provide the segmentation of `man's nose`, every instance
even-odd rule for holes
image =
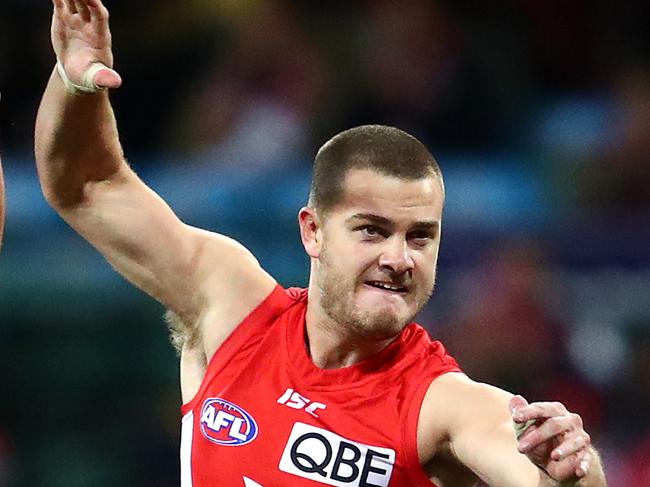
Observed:
[[[386,242],[379,259],[378,263],[381,268],[397,274],[403,274],[413,269],[414,263],[408,243],[405,239],[396,239],[390,239]]]

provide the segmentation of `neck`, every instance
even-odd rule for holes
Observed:
[[[310,286],[306,319],[306,346],[311,359],[316,366],[323,369],[331,369],[351,366],[368,358],[386,348],[396,337],[385,339],[379,339],[360,335],[347,329],[344,323],[335,322],[326,314],[320,305],[319,292]]]

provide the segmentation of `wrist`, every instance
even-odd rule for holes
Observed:
[[[543,467],[539,465],[536,465],[540,473],[540,480],[539,487],[583,487],[582,479],[576,476],[569,479],[561,480],[557,480],[551,476],[551,474]]]
[[[74,84],[69,78],[61,61],[57,58],[56,70],[65,87],[67,92],[73,95],[90,94],[97,93],[106,89],[105,87],[99,86],[93,81],[98,71],[108,68],[103,63],[97,62],[91,64],[82,75],[81,84]]]

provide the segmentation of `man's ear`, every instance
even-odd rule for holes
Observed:
[[[313,208],[308,207],[304,207],[300,209],[298,216],[301,238],[303,245],[307,254],[312,258],[318,258],[322,249],[323,239],[321,221]]]

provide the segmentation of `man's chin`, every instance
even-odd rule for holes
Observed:
[[[365,335],[374,339],[388,339],[397,336],[407,324],[409,320],[404,317],[399,315],[393,311],[385,310],[387,311],[376,311],[368,314],[361,320],[362,330]]]

